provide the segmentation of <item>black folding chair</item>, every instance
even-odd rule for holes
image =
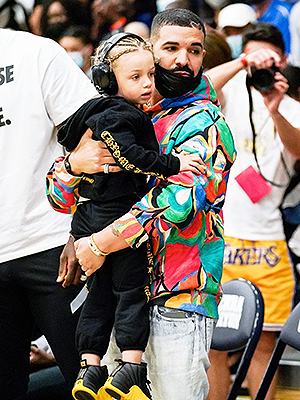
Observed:
[[[300,303],[299,302],[295,308],[292,311],[286,322],[283,327],[278,339],[274,350],[265,372],[261,382],[260,386],[256,395],[255,400],[264,400],[271,383],[279,364],[280,360],[285,349],[286,345],[288,345],[297,350],[300,351]]]
[[[236,279],[223,284],[224,293],[223,298],[219,306],[219,319],[213,335],[211,349],[230,352],[244,349],[242,355],[234,380],[227,396],[227,400],[235,400],[247,373],[251,360],[261,334],[264,316],[264,304],[262,296],[259,290],[254,284],[247,280],[243,279]]]

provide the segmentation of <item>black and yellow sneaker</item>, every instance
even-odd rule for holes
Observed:
[[[72,392],[74,399],[79,400],[112,400],[111,396],[104,390],[103,386],[108,377],[108,373],[107,366],[101,366],[87,365],[85,360],[81,360],[81,368],[78,375],[74,386]]]
[[[119,365],[112,373],[108,378],[103,387],[107,393],[115,399],[120,400],[120,399],[131,400],[151,400],[151,396],[149,388],[149,382],[147,379],[147,367],[146,363],[136,364],[134,363],[124,362],[118,359]]]

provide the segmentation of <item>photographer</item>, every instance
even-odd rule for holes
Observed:
[[[286,188],[289,183],[295,161],[300,158],[300,104],[285,94],[288,88],[287,80],[280,72],[286,65],[286,57],[284,43],[280,31],[271,24],[257,23],[243,35],[243,54],[237,59],[207,71],[210,76],[223,104],[223,111],[233,134],[237,150],[237,158],[230,175],[226,200],[224,210],[225,246],[223,282],[240,277],[250,280],[259,287],[264,298],[265,306],[265,315],[263,331],[249,369],[247,379],[251,398],[254,398],[275,345],[277,332],[280,331],[290,312],[294,286],[294,280],[288,254],[279,206]],[[211,351],[210,358],[212,365],[209,371],[211,391],[208,399],[225,399],[229,388],[230,380],[227,353]],[[270,400],[274,398],[276,378],[270,388],[266,398]]]

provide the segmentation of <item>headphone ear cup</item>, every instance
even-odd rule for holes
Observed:
[[[134,37],[139,40],[143,40],[140,37],[134,34],[121,32],[114,35],[109,39],[107,41],[97,57],[98,59],[98,63],[92,66],[92,79],[95,86],[99,93],[103,93],[104,92],[109,95],[115,95],[118,91],[118,86],[116,78],[114,73],[111,69],[108,63],[104,62],[105,58],[111,49],[121,40],[126,37]]]
[[[113,95],[117,93],[118,89],[117,81],[115,75],[108,64],[104,62],[100,62],[99,64],[96,64],[92,66],[92,79],[94,84],[98,91],[107,93],[109,95]]]

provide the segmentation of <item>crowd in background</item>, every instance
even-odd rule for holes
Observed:
[[[271,23],[281,31],[285,46],[285,51],[288,56],[288,64],[283,73],[288,80],[290,86],[287,95],[300,102],[300,21],[298,17],[300,10],[300,1],[288,0],[249,0],[245,1],[215,0],[146,0],[0,0],[0,27],[28,31],[40,36],[48,37],[56,41],[63,47],[78,66],[91,78],[91,58],[95,49],[101,41],[118,32],[129,32],[138,34],[144,38],[148,38],[152,19],[157,12],[169,8],[184,8],[189,9],[199,15],[205,24],[207,32],[205,40],[206,55],[203,64],[204,71],[240,57],[243,52],[242,41],[243,34],[254,24],[261,22]],[[285,220],[285,231],[293,262],[296,285],[294,304],[298,302],[300,296],[297,288],[299,284],[300,262],[300,234],[298,228],[299,222],[294,211],[298,204],[297,195],[291,202],[282,202],[282,209]],[[295,183],[284,198],[296,187],[299,176],[299,167],[296,162],[294,170],[294,179]]]
[[[141,37],[148,38],[152,18],[159,11],[170,8],[183,8],[191,10],[200,16],[205,24],[207,30],[206,45],[207,54],[204,61],[204,68],[210,68],[237,57],[242,53],[242,34],[250,25],[256,22],[267,22],[271,23],[280,29],[284,39],[286,52],[289,56],[289,64],[300,68],[300,29],[298,21],[298,15],[300,11],[300,3],[295,0],[177,0],[150,0],[146,2],[141,0],[1,0],[0,5],[0,27],[29,31],[35,34],[53,39],[62,45],[78,65],[89,75],[90,58],[95,48],[101,41],[118,32],[129,32],[138,33]]]

